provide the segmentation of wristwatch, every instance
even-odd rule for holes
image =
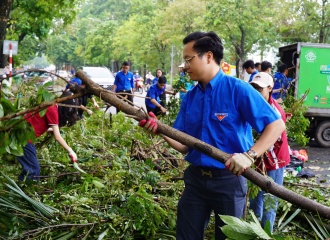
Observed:
[[[257,155],[256,151],[255,151],[251,149],[247,151],[247,155],[248,155],[255,160],[257,159]]]

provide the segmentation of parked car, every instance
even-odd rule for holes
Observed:
[[[35,71],[31,72],[26,72],[24,77],[24,81],[31,81],[31,80],[35,81],[35,84],[38,85],[44,85],[45,83],[53,81],[53,79],[50,75],[49,73],[40,71]]]
[[[112,90],[114,84],[115,78],[111,71],[108,68],[104,67],[83,67],[81,68],[87,76],[89,76],[90,79],[102,87],[109,90]]]

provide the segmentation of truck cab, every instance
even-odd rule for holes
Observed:
[[[290,69],[290,77],[294,78],[294,96],[297,100],[303,98],[303,105],[307,107],[308,109],[305,115],[310,121],[310,125],[307,133],[311,139],[313,137],[318,145],[324,147],[330,147],[330,44],[305,43],[299,42],[294,44],[285,46],[279,48],[279,53],[281,62],[287,64]]]

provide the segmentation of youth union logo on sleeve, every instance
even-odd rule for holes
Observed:
[[[228,113],[215,113],[215,116],[219,119],[217,120],[221,121],[226,117],[228,116]]]

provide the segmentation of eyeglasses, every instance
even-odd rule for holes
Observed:
[[[189,67],[190,65],[190,61],[194,58],[202,53],[201,51],[200,53],[198,53],[187,59],[184,59],[184,63],[183,61],[185,67]]]

